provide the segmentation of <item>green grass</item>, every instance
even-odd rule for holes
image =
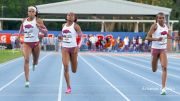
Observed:
[[[22,52],[19,50],[13,50],[15,51],[11,50],[0,50],[0,63],[3,63],[8,61],[22,56]]]

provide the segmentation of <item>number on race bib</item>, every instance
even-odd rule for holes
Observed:
[[[162,44],[167,44],[167,36],[162,36],[162,41],[159,43],[161,44],[164,45]]]
[[[25,37],[26,38],[30,38],[35,37],[31,34],[33,33],[26,33],[28,32],[24,33]]]
[[[70,35],[64,35],[63,38],[63,42],[68,43],[72,42],[72,36]]]

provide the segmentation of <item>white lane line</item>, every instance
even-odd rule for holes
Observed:
[[[139,59],[132,57],[125,57],[128,58],[141,61],[148,63],[151,63],[148,61],[152,61],[150,60],[143,59]],[[180,78],[179,76],[174,75],[170,73],[167,74],[173,77]],[[179,68],[174,68],[176,67],[171,66],[172,69],[179,70]],[[177,64],[169,62],[167,63],[169,63],[177,65]],[[158,66],[161,66],[159,63]],[[162,72],[160,71],[158,70],[158,72]],[[178,63],[178,65],[179,65],[179,64]]]
[[[62,89],[63,79],[64,67],[62,62],[62,65],[60,77],[59,87],[58,96],[58,101],[61,101],[62,97]]]
[[[118,59],[114,57],[110,57],[109,55],[110,58],[114,58],[114,59],[122,61],[127,63],[136,65],[142,67],[144,67],[144,69],[151,70],[153,70],[151,68],[147,68],[147,66],[140,64],[139,64],[135,62],[128,62],[127,60],[120,58],[122,59]],[[175,78],[179,78],[180,80],[180,77],[170,73],[168,73],[168,76],[175,77]],[[135,59],[132,57],[127,57],[135,60],[137,60],[137,58]],[[162,71],[158,70],[157,71],[157,72],[162,73]],[[143,61],[145,60],[140,60]]]
[[[141,78],[154,84],[160,87],[161,87],[161,85],[151,80],[140,75],[126,69],[124,68],[126,67],[121,66],[120,68],[120,66],[109,61],[100,57],[93,55],[95,57],[106,62],[107,63],[108,63],[114,66],[127,72],[131,74]],[[167,91],[168,90],[178,95],[180,95],[180,92],[178,92],[167,87]]]
[[[1,66],[0,64],[0,68],[1,68],[7,65],[17,61],[23,58],[24,57],[19,57],[19,58],[11,60],[9,62],[3,63]]]
[[[21,73],[12,80],[0,88],[0,92],[4,89],[10,85],[14,82],[24,74],[24,72]],[[39,62],[40,62],[46,58],[46,57],[50,55],[51,54],[48,54],[46,55],[39,60]]]
[[[141,59],[137,58],[134,60],[144,61],[142,62],[151,63],[148,61],[151,61],[151,58],[146,59],[148,58],[143,58]],[[176,65],[180,66],[180,64],[175,62],[169,61],[168,62],[168,64]],[[125,58],[130,58],[134,59],[134,57],[127,57]],[[177,69],[178,68],[171,68],[173,69]],[[157,65],[160,66],[160,64]],[[167,59],[169,60],[171,59]],[[178,70],[179,70],[180,69],[178,69]]]
[[[169,56],[167,57],[169,61],[168,62],[169,64],[176,65],[180,66],[180,64],[176,62],[170,61],[169,57],[170,58],[172,57]],[[151,57],[147,57],[149,58],[142,58],[141,61],[147,62],[151,61]],[[127,58],[129,58],[128,56]],[[137,59],[137,58],[136,57],[136,59]],[[139,59],[138,58],[138,60],[139,60]]]
[[[180,58],[173,56],[169,56],[169,58],[180,59]]]
[[[88,66],[89,64],[89,68],[90,66],[92,70],[93,69],[101,78],[113,88],[114,88],[114,90],[118,92],[126,101],[132,101],[123,93],[115,86],[109,81],[99,72],[87,61],[80,55],[79,56]]]

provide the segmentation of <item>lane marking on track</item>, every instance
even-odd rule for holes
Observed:
[[[59,88],[58,97],[58,101],[61,101],[62,97],[62,89],[63,79],[64,67],[62,62],[62,64],[61,68],[62,66],[60,76]]]
[[[89,64],[89,67],[95,71],[103,80],[107,83],[116,91],[127,101],[131,101],[128,97],[115,86],[108,80],[99,72],[93,67],[95,66],[93,66],[81,56],[79,56],[88,66]]]
[[[100,57],[93,55],[91,55],[101,60],[105,61],[105,62],[110,64],[116,67],[129,73],[136,76],[141,78],[154,84],[160,87],[161,87],[161,85],[151,80],[140,75],[126,69],[125,70],[125,66],[123,69],[123,66],[120,66],[109,61]],[[178,92],[167,87],[166,86],[167,90],[168,90],[178,95],[180,95],[180,92]]]
[[[23,57],[19,57],[19,58],[8,61],[10,62],[2,63],[4,64],[0,65],[0,69],[1,68],[7,65],[15,62],[21,59],[23,59]]]
[[[0,88],[0,92],[10,85],[14,82],[24,74],[24,72],[21,73],[13,79],[6,84]],[[46,55],[39,60],[39,62],[40,62],[46,58],[46,57],[50,55],[51,54],[48,54]],[[31,65],[30,67],[32,67]]]
[[[147,68],[147,66],[133,62],[129,62],[124,59],[119,59],[111,57],[111,58],[122,61],[127,62],[127,63],[136,65],[144,68],[144,69],[151,70],[153,70],[151,68]],[[179,78],[180,80],[180,77],[170,73],[168,73],[168,76],[175,77],[175,78]],[[158,70],[157,71],[158,73],[162,73],[162,71]],[[132,59],[134,58],[131,57],[127,57]],[[145,61],[145,60],[141,60],[144,61]],[[109,55],[109,57],[110,57],[110,56]],[[148,61],[146,61],[146,62],[147,62]]]

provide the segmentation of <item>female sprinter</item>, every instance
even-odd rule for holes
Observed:
[[[69,61],[71,64],[71,68],[73,73],[76,73],[77,67],[77,58],[79,47],[80,49],[81,41],[80,44],[77,44],[76,39],[77,37],[81,37],[82,36],[82,32],[80,26],[76,23],[77,19],[74,13],[73,12],[69,12],[71,13],[68,13],[66,19],[66,23],[62,25],[62,33],[60,35],[60,39],[62,42],[62,60],[64,67],[64,74],[67,85],[67,89],[66,92],[67,94],[71,93],[70,79],[69,72]]]
[[[25,79],[26,79],[25,83],[25,87],[29,87],[29,59],[32,52],[33,60],[33,70],[34,70],[38,63],[38,60],[40,52],[40,47],[38,35],[40,31],[41,32],[45,34],[47,33],[47,30],[43,22],[40,18],[37,17],[38,11],[37,13],[37,8],[33,6],[29,6],[28,9],[28,17],[23,20],[20,28],[20,32],[18,33],[23,34],[24,34],[23,52],[24,60],[24,65]]]
[[[169,33],[167,25],[165,23],[165,17],[164,13],[158,13],[156,17],[156,23],[152,25],[150,29],[146,38],[147,40],[152,41],[151,51],[152,57],[152,71],[155,72],[156,72],[157,68],[157,64],[159,59],[160,59],[160,61],[162,69],[162,88],[161,95],[166,95],[166,87],[167,71],[167,62],[168,64],[166,51],[167,47],[167,38],[169,38],[170,40],[171,37]]]

